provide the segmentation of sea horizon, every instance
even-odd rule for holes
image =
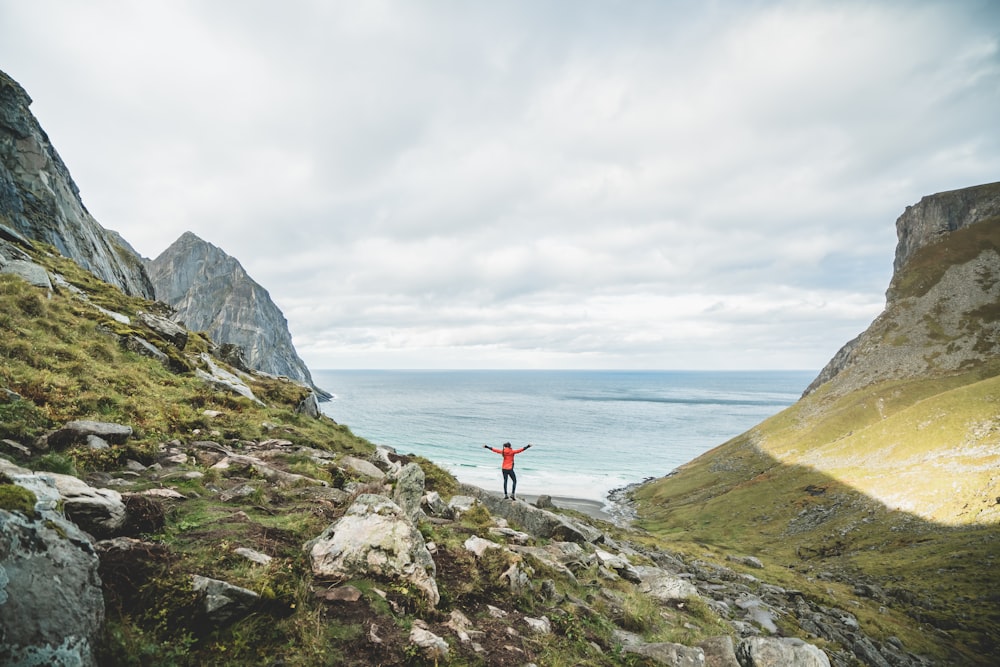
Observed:
[[[499,447],[508,440],[518,450],[531,442],[533,447],[515,458],[520,494],[571,497],[608,503],[609,491],[662,476],[793,404],[819,371],[808,370],[739,370],[477,369],[326,369],[312,372],[314,383],[334,396],[320,405],[322,412],[374,444],[391,447],[399,453],[420,455],[452,473],[458,480],[494,491],[501,491],[500,458],[482,446]]]

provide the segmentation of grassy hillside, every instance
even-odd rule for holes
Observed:
[[[95,484],[132,492],[126,501],[131,518],[132,549],[102,551],[100,572],[106,605],[106,624],[96,652],[102,665],[313,665],[432,664],[407,639],[418,617],[443,635],[452,610],[462,610],[479,632],[480,653],[454,639],[448,664],[649,665],[647,658],[623,654],[613,632],[622,626],[651,640],[695,642],[732,631],[713,611],[696,601],[667,611],[624,580],[610,581],[596,563],[568,578],[538,560],[496,549],[477,559],[462,544],[472,535],[497,540],[488,530],[495,523],[483,507],[450,524],[422,522],[419,529],[435,546],[441,604],[431,611],[414,589],[393,581],[360,578],[349,582],[362,596],[353,604],[326,601],[322,596],[332,582],[315,581],[302,546],[341,516],[366,479],[302,453],[267,460],[279,469],[327,482],[329,487],[275,485],[253,472],[224,474],[190,454],[186,462],[160,474],[152,465],[168,443],[213,440],[237,451],[274,438],[337,455],[369,456],[375,447],[328,418],[310,418],[294,410],[307,391],[301,385],[257,374],[248,383],[264,405],[211,387],[193,373],[209,341],[193,333],[183,353],[140,324],[124,324],[113,313],[134,317],[140,311],[155,311],[158,305],[123,295],[48,249],[34,257],[62,279],[51,294],[9,274],[0,276],[0,437],[31,448],[40,436],[70,420],[87,419],[132,425],[135,434],[127,444],[96,450],[81,445],[62,450],[34,449],[30,455],[4,444],[3,455],[28,469],[74,474]],[[260,601],[250,616],[221,629],[200,623],[192,574],[221,579],[260,594]],[[499,576],[516,560],[539,580],[550,579],[555,589],[550,596],[512,592]],[[417,459],[426,473],[426,487],[449,499],[457,481],[428,461]],[[118,336],[140,335],[170,356],[167,364],[122,348]],[[550,618],[554,632],[542,638],[507,632],[527,616]],[[32,503],[0,477],[0,508],[27,513]],[[238,547],[249,547],[274,558],[268,565],[256,565],[235,553]],[[137,495],[145,490],[172,490],[181,496],[163,499]],[[151,467],[140,473],[128,470],[129,460]],[[508,616],[498,620],[488,610],[490,604]],[[599,587],[605,598],[587,603]]]
[[[1000,574],[1000,367],[996,304],[962,310],[962,290],[955,287],[954,267],[972,268],[978,294],[995,290],[1000,221],[994,220],[967,227],[920,251],[893,280],[891,304],[862,339],[845,380],[829,382],[781,413],[636,492],[642,525],[654,539],[693,553],[747,552],[766,562],[768,578],[855,606],[863,628],[873,637],[893,637],[948,664],[993,664],[1000,644]],[[895,379],[863,383],[869,369],[879,367],[879,375],[891,377],[893,362],[906,367]],[[935,372],[937,362],[950,355],[946,370]]]

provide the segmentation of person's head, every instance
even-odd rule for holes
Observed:
[[[511,448],[511,443],[507,442],[506,441],[503,445],[504,448]]]

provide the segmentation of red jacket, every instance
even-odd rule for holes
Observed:
[[[524,451],[528,448],[526,447],[519,449],[505,448],[499,449],[490,447],[489,449],[495,453],[502,454],[503,458],[502,465],[502,470],[512,470],[514,466],[514,456]]]

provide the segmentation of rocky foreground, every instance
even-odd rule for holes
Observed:
[[[0,513],[0,619],[4,627],[3,664],[96,664],[106,599],[134,596],[171,548],[156,538],[172,508],[199,500],[182,485],[195,479],[227,509],[223,521],[255,522],[250,513],[262,483],[332,519],[324,530],[296,547],[305,555],[304,581],[328,614],[361,620],[366,634],[353,645],[356,659],[391,664],[393,655],[432,663],[530,665],[547,639],[591,618],[614,618],[618,626],[605,643],[593,642],[593,652],[616,664],[764,666],[768,665],[925,665],[892,641],[880,645],[863,634],[850,611],[819,603],[798,592],[765,583],[752,574],[763,566],[755,557],[732,558],[727,566],[687,559],[666,549],[647,547],[626,529],[556,512],[544,496],[535,504],[502,500],[479,488],[463,485],[447,499],[425,487],[425,472],[418,463],[384,448],[365,458],[297,446],[281,438],[232,444],[205,432],[202,440],[164,442],[151,465],[132,460],[121,472],[91,476],[89,484],[69,475],[32,471],[0,458],[0,474],[8,499]],[[274,604],[273,595],[193,571],[186,573],[202,634],[237,624],[250,615],[297,613]],[[718,634],[693,644],[643,641],[628,607],[640,599],[666,617],[679,618],[686,607],[696,607],[716,625]],[[39,447],[87,446],[98,450],[122,445],[132,434],[127,425],[75,421],[41,439]],[[246,568],[268,568],[283,550],[263,529],[258,543],[209,545],[223,557],[244,560]],[[463,561],[487,561],[493,595],[458,595]],[[288,462],[307,460],[334,472],[338,484],[290,471]],[[367,611],[373,605],[365,596],[383,596],[391,618],[407,619],[408,633]],[[781,636],[782,619],[790,616],[813,632],[812,640]],[[532,616],[521,611],[525,598],[540,612]],[[18,444],[6,441],[9,452],[26,454]],[[363,593],[356,581],[377,582]],[[19,509],[9,501],[13,495],[22,498]],[[450,544],[436,544],[438,534]]]

